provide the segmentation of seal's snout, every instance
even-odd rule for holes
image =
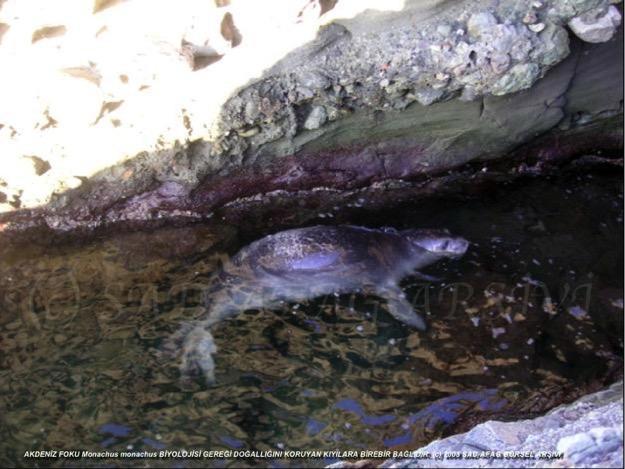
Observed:
[[[469,242],[465,238],[450,235],[448,232],[440,230],[421,230],[410,233],[409,236],[413,243],[422,248],[430,252],[440,255],[457,257],[465,254],[469,246]]]
[[[432,252],[447,256],[461,256],[466,253],[469,245],[468,241],[460,237],[441,237],[439,238],[434,238],[423,243],[423,247]]]
[[[443,250],[445,252],[455,256],[461,256],[465,254],[469,246],[469,242],[463,238],[457,237],[455,238],[450,238],[444,241]]]

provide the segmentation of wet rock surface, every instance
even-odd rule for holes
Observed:
[[[615,39],[621,10],[605,1],[549,2],[478,1],[434,2],[407,2],[400,11],[377,11],[365,2],[304,2],[276,9],[276,19],[233,1],[204,11],[194,9],[192,1],[179,11],[167,3],[161,3],[148,22],[140,22],[143,2],[122,2],[79,12],[85,18],[80,27],[62,21],[61,9],[44,10],[39,18],[27,20],[14,2],[4,2],[0,15],[7,26],[0,49],[6,59],[23,56],[10,75],[23,88],[21,64],[30,63],[45,82],[33,112],[0,115],[1,141],[11,162],[1,174],[4,233],[41,229],[57,232],[169,220],[192,221],[212,216],[215,210],[235,201],[273,191],[365,188],[377,182],[428,176],[475,161],[502,157],[544,132],[552,132],[561,148],[575,131],[596,123],[602,130],[588,129],[605,151],[620,152],[622,95],[622,39]],[[18,88],[7,86],[7,102],[28,103],[13,92]],[[47,163],[44,173],[31,164],[33,156]],[[580,41],[569,36],[566,23],[575,25]],[[568,158],[584,150],[573,148],[559,152]],[[76,108],[62,98],[73,94]],[[79,40],[90,47],[71,48]],[[58,55],[61,46],[73,54]],[[121,51],[113,58],[105,53],[111,50]]]
[[[417,451],[425,453],[461,454],[478,455],[488,452],[513,453],[530,456],[517,458],[507,457],[503,458],[475,457],[462,458],[448,457],[440,461],[417,459],[388,460],[378,466],[389,468],[447,467],[623,467],[623,385],[622,381],[604,390],[586,396],[571,404],[561,406],[536,419],[513,422],[489,421],[479,425],[466,433],[435,441]],[[338,464],[331,467],[363,467],[358,465]],[[537,457],[542,450],[545,457]]]

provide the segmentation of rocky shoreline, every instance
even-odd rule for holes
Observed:
[[[410,468],[471,467],[623,467],[623,383],[620,381],[603,390],[586,396],[570,404],[559,406],[540,418],[511,422],[489,421],[478,425],[468,432],[435,441],[415,451],[422,454],[447,454],[444,459],[436,460],[429,458],[412,458],[388,460],[380,464],[373,461],[362,461],[355,463],[338,463],[328,467],[337,468],[358,467]],[[495,455],[500,452],[500,457],[478,457],[487,454]],[[470,455],[464,458],[451,455]],[[511,457],[514,453],[522,457]]]
[[[246,10],[235,2],[217,2],[210,18],[222,18],[217,34],[199,13],[171,16],[169,28],[156,39],[148,23],[144,34],[125,24],[141,12],[141,2],[97,2],[93,11],[85,12],[84,35],[93,27],[92,50],[72,50],[71,25],[50,27],[55,11],[31,24],[34,31],[25,45],[19,7],[6,1],[0,13],[5,28],[0,49],[6,59],[23,53],[34,61],[50,53],[45,70],[61,73],[66,87],[97,89],[98,115],[92,123],[69,99],[61,107],[46,98],[63,92],[54,79],[41,84],[38,104],[47,124],[34,112],[23,113],[35,121],[15,120],[15,112],[0,116],[0,141],[10,162],[0,173],[2,238],[40,239],[55,235],[187,223],[241,212],[241,207],[264,198],[322,202],[354,193],[398,185],[444,186],[450,170],[471,174],[468,162],[487,168],[495,159],[505,162],[507,174],[524,164],[538,174],[543,166],[581,156],[622,159],[622,37],[619,8],[604,0],[554,2],[434,1],[408,2],[397,11],[376,11],[352,2],[304,2],[299,10],[280,9],[275,20],[299,41],[290,49],[281,43],[249,43],[252,38],[266,39],[267,30],[256,31],[248,15],[264,13]],[[120,39],[128,40],[126,71],[105,61],[104,47],[121,47]],[[256,64],[252,58],[272,49],[280,59]],[[200,68],[196,61],[210,57],[210,46],[219,60]],[[237,79],[225,85],[220,78],[236,73]],[[307,218],[314,219],[320,212],[313,208]]]

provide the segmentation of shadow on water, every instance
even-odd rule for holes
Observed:
[[[44,248],[33,246],[3,255],[0,306],[0,462],[4,465],[142,465],[143,459],[24,458],[25,451],[51,449],[100,451],[223,450],[342,450],[415,448],[437,437],[459,431],[488,418],[503,420],[531,416],[618,379],[623,362],[623,194],[620,174],[565,175],[458,197],[448,197],[376,212],[362,208],[339,208],[335,221],[372,226],[447,228],[473,243],[463,259],[443,261],[425,271],[444,280],[438,284],[407,277],[401,287],[430,325],[426,333],[412,330],[387,315],[382,299],[359,295],[332,295],[267,311],[247,311],[215,328],[217,385],[208,388],[199,381],[182,385],[176,363],[163,360],[158,347],[185,321],[203,316],[201,293],[222,259],[267,233],[244,232],[216,224],[130,234],[82,244]],[[151,466],[291,465],[287,459],[213,459],[192,458],[150,459]],[[322,465],[333,461],[331,457],[310,460],[309,464]]]

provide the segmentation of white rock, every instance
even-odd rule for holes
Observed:
[[[50,116],[61,125],[76,127],[85,127],[93,124],[100,114],[103,102],[101,93],[97,85],[85,79],[71,76],[61,73],[51,75],[43,96],[44,101],[47,102]]]
[[[612,446],[613,441],[614,442],[622,444],[623,437],[622,430],[617,428],[605,427],[596,427],[589,430],[590,434],[597,444],[603,446]]]
[[[582,452],[587,450],[595,446],[595,442],[590,436],[585,433],[580,433],[562,438],[557,442],[557,450],[565,453],[566,456],[569,457],[573,454]]]
[[[536,23],[528,26],[528,28],[532,31],[536,33],[538,33],[545,29],[545,24],[543,23]]]

